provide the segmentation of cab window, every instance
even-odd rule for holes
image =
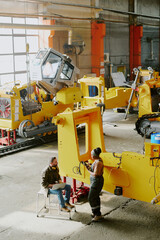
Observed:
[[[74,68],[72,65],[66,62],[64,65],[63,70],[62,68],[62,73],[60,74],[60,78],[64,80],[71,80]]]

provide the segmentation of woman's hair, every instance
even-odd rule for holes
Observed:
[[[98,147],[98,148],[92,150],[91,153],[93,156],[94,157],[99,157],[99,156],[102,151],[100,150],[102,149]]]
[[[56,158],[57,157],[53,157],[50,159],[50,163],[54,163],[53,162]]]

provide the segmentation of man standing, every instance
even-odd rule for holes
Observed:
[[[57,194],[60,206],[62,211],[70,212],[70,209],[74,207],[74,206],[69,203],[70,198],[71,186],[67,184],[66,184],[64,188],[62,188],[54,189],[54,185],[58,183],[62,183],[61,178],[59,174],[59,171],[57,159],[56,157],[52,157],[50,161],[50,163],[42,172],[42,181],[41,185],[47,197],[49,193],[50,194]],[[65,190],[65,196],[63,199],[63,195],[62,190]]]

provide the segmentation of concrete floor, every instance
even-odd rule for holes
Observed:
[[[102,191],[101,202],[102,200],[102,212],[105,218],[103,222],[95,223],[91,223],[91,212],[88,202],[76,205],[77,213],[72,212],[72,220],[68,220],[65,213],[61,215],[61,218],[52,218],[46,212],[46,217],[37,218],[35,213],[36,207],[36,194],[40,187],[40,179],[41,171],[47,164],[51,156],[58,156],[57,142],[45,145],[22,152],[4,157],[0,158],[0,240],[17,240],[21,239],[26,240],[52,239],[56,240],[65,239],[73,240],[96,239],[108,240],[112,239],[116,240],[141,239],[160,239],[160,230],[159,226],[160,222],[160,207],[151,205],[151,204],[122,197],[118,197]],[[105,113],[103,121],[104,125],[104,135],[107,151],[121,152],[126,150],[141,153],[143,152],[143,138],[137,134],[134,130],[135,115],[130,115],[126,122],[123,118],[125,114],[115,113],[111,111]],[[113,127],[115,122],[118,127]]]

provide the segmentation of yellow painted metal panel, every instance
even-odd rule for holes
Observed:
[[[83,97],[83,95],[80,89],[81,88],[75,87],[71,87],[73,88],[64,88],[62,89],[58,92],[57,92],[56,96],[56,100],[61,103],[66,104],[70,104],[76,102],[74,103],[79,102],[81,102]]]
[[[60,165],[60,170],[62,175],[71,177],[80,181],[87,183],[89,183],[89,174],[80,162],[90,160],[91,157],[90,152],[93,148],[100,147],[102,148],[102,152],[100,156],[103,160],[104,164],[104,184],[103,189],[112,193],[114,193],[115,187],[121,187],[123,191],[123,196],[143,201],[150,202],[160,191],[160,161],[159,157],[160,153],[160,145],[156,144],[146,143],[145,148],[145,155],[132,152],[123,152],[122,154],[106,152],[104,144],[101,116],[99,108],[95,108],[85,109],[73,112],[68,110],[61,114],[59,114],[59,117],[63,117],[64,122],[58,126],[58,145]],[[81,123],[86,121],[86,117],[89,123],[87,133],[85,136],[88,146],[87,153],[82,156],[79,153],[76,125],[75,123]],[[81,174],[77,173],[79,168]],[[77,168],[77,172],[73,171]]]
[[[14,86],[10,94],[7,94],[6,91],[2,90],[0,92],[0,98],[4,98],[9,99],[10,102],[11,100],[11,118],[9,119],[4,118],[0,118],[0,129],[4,129],[11,130],[18,129],[19,126],[22,121],[27,120],[32,120],[35,125],[39,125],[40,124],[46,120],[50,120],[51,119],[59,113],[64,111],[65,109],[69,107],[73,110],[74,102],[81,99],[82,94],[80,89],[78,88],[67,88],[63,89],[60,92],[62,99],[64,99],[64,103],[60,102],[56,105],[54,105],[53,101],[47,101],[45,100],[46,96],[46,93],[42,90],[40,88],[39,92],[36,92],[36,82],[32,82],[31,85],[32,88],[31,101],[34,102],[38,101],[41,106],[41,110],[31,114],[28,114],[24,115],[23,110],[22,102],[23,100],[20,94],[20,92],[27,88],[27,85],[25,84],[22,86]],[[38,100],[34,100],[36,95],[37,95]],[[75,100],[74,99],[74,95],[76,95]]]

